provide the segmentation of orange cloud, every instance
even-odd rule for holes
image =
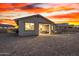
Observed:
[[[65,14],[53,16],[49,16],[49,18],[79,18],[79,13],[72,13],[70,14]]]
[[[21,12],[22,11],[27,12],[31,14],[32,13],[49,13],[57,11],[66,10],[71,10],[78,9],[79,7],[78,8],[79,4],[69,4],[67,5],[63,4],[60,6],[57,5],[56,7],[46,8],[27,8],[23,9],[21,8],[30,4],[26,3],[13,3],[15,4],[7,3],[0,3],[0,12],[10,12],[14,11],[19,12],[20,11]],[[47,17],[52,19],[53,20],[53,18],[57,18],[62,22],[63,19],[64,20],[63,18],[67,18],[65,20],[68,19],[69,21],[68,20],[69,24],[71,22],[75,21],[74,22],[78,24],[79,18],[79,12],[77,13],[65,14],[53,16],[51,15],[52,16],[47,16]],[[16,22],[7,20],[1,21],[0,19],[0,23],[3,23],[1,22],[5,23],[16,24],[14,23]],[[54,20],[55,21],[57,19]],[[53,4],[52,5],[53,7]],[[72,21],[72,20],[73,20],[74,21]],[[66,21],[63,21],[64,22]]]
[[[1,20],[0,18],[0,24],[4,24],[7,23],[5,24],[15,25],[16,26],[17,25],[15,21],[13,20],[7,19],[3,19]]]
[[[0,7],[1,9],[4,8],[15,8],[11,5],[13,4],[5,3],[0,3]]]

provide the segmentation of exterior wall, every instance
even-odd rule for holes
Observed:
[[[39,27],[38,23],[33,24],[36,26],[34,26],[34,30],[25,30],[25,22],[21,21],[19,21],[19,27],[20,25],[19,30],[19,34],[18,32],[19,36],[29,36],[34,35],[38,35],[38,25]]]
[[[48,21],[45,19],[41,17],[30,17],[26,18],[23,18],[19,19],[18,23],[19,27],[19,31],[18,29],[19,33],[18,32],[19,36],[28,36],[39,35],[39,24],[43,23],[44,24],[51,24],[51,25],[53,24],[49,21]],[[35,27],[34,25],[34,30],[28,30],[30,31],[25,30],[25,24],[26,22],[30,23],[34,23]],[[50,28],[50,30],[51,30],[51,29]]]

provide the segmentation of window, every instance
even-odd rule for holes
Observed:
[[[34,30],[34,23],[25,23],[25,30]]]

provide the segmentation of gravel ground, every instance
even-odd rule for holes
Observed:
[[[12,56],[79,56],[79,33],[73,34],[57,34],[50,36],[39,36],[25,37],[18,37],[17,35],[13,34],[1,33],[0,36],[0,55],[5,56],[9,56],[7,55]]]

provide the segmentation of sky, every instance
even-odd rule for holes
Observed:
[[[4,21],[0,20],[0,23],[8,23],[13,24],[11,23],[15,24],[15,21],[14,23],[13,19],[23,17],[32,15],[39,14],[43,16],[56,23],[67,23],[77,25],[79,25],[79,3],[0,3],[0,19],[4,19],[6,20]],[[6,19],[10,19],[11,19],[12,23],[10,22],[8,21],[10,20],[7,21]]]

